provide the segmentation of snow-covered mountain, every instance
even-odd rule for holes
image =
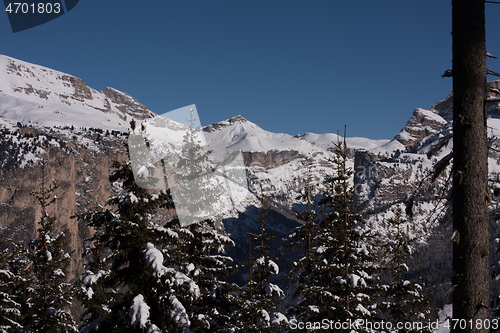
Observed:
[[[152,117],[153,113],[131,96],[109,87],[104,91],[98,91],[87,86],[83,80],[74,76],[41,66],[29,63],[6,56],[0,54],[0,117],[22,123],[32,123],[51,127],[56,126],[92,127],[107,130],[127,130],[129,120],[133,117],[137,119],[146,119]]]
[[[55,210],[59,222],[70,227],[72,248],[83,249],[82,242],[89,233],[85,226],[76,225],[70,216],[102,204],[109,194],[120,190],[108,181],[112,159],[126,160],[124,146],[131,119],[146,126],[147,132],[156,141],[181,141],[186,129],[185,125],[158,115],[127,94],[108,87],[103,93],[87,86],[83,80],[68,74],[5,56],[0,57],[0,236],[9,237],[14,233],[19,237],[33,236],[35,222],[39,215],[37,202],[28,194],[38,187],[40,173],[37,163],[42,156],[49,161],[48,176],[61,185],[56,194],[60,199]],[[416,108],[408,122],[392,140],[372,140],[364,138],[346,138],[351,158],[349,164],[356,172],[353,180],[357,186],[359,202],[363,205],[366,221],[371,228],[383,234],[395,203],[402,202],[406,205],[413,234],[420,237],[422,246],[426,243],[433,251],[421,252],[410,269],[416,269],[421,259],[430,284],[435,286],[435,294],[444,294],[449,286],[448,278],[445,273],[451,252],[451,242],[446,242],[452,229],[446,222],[447,195],[450,187],[450,166],[443,163],[454,145],[451,136],[452,107],[453,97],[452,94],[427,110]],[[242,152],[248,180],[248,192],[241,196],[235,210],[221,211],[225,227],[237,244],[235,254],[243,259],[248,245],[247,232],[257,231],[256,213],[252,206],[258,206],[261,183],[265,198],[274,205],[269,215],[269,231],[278,233],[278,240],[300,222],[293,216],[305,207],[297,198],[298,182],[306,171],[302,161],[307,158],[311,161],[311,171],[318,181],[334,171],[326,159],[332,155],[339,136],[331,133],[321,134],[307,133],[295,136],[267,131],[240,115],[202,128],[208,149]],[[495,149],[500,149],[500,103],[488,103],[489,144]],[[500,154],[491,149],[489,158],[490,184],[494,187],[500,178]],[[491,209],[496,208],[499,201],[492,190]],[[496,89],[500,85],[499,81],[488,83]]]
[[[302,135],[291,136],[283,133],[274,133],[264,130],[256,124],[252,123],[239,115],[230,119],[210,125],[204,127],[205,137],[210,148],[216,150],[222,148],[232,150],[239,150],[249,152],[268,152],[273,150],[288,151],[294,150],[299,151],[303,154],[321,151],[330,151],[335,143],[339,140],[339,135],[330,133],[322,134],[306,133]],[[347,138],[347,143],[350,148],[357,149],[368,149],[380,146],[388,142],[388,140],[375,140],[354,137],[356,138]]]
[[[112,88],[107,88],[104,92],[88,87],[82,79],[56,70],[0,55],[0,123],[1,131],[2,184],[0,188],[0,227],[3,234],[16,233],[20,238],[34,232],[34,223],[39,216],[37,202],[28,194],[37,188],[40,172],[37,165],[42,157],[49,161],[49,176],[57,182],[63,183],[58,194],[59,199],[56,215],[61,224],[71,225],[72,248],[82,248],[81,242],[90,232],[83,226],[75,226],[70,216],[102,204],[114,190],[107,178],[113,159],[125,160],[124,146],[127,138],[121,134],[129,131],[129,122],[133,119],[139,124],[144,124],[149,135],[158,142],[165,141],[181,141],[187,126],[164,117],[160,117],[129,95]],[[242,151],[248,175],[249,192],[238,195],[241,199],[231,211],[221,210],[221,215],[233,218],[227,221],[227,228],[235,237],[246,241],[246,227],[241,230],[241,221],[246,221],[249,228],[255,216],[251,205],[258,205],[261,182],[266,198],[274,203],[271,229],[284,236],[296,222],[293,209],[299,205],[295,199],[296,181],[304,172],[300,160],[308,155],[319,163],[331,154],[333,143],[339,138],[334,134],[307,134],[295,136],[267,131],[238,115],[230,119],[203,127],[203,131],[208,148],[217,151]],[[357,149],[368,149],[384,144],[388,140],[374,140],[359,138],[347,138],[349,145]],[[324,172],[325,167],[318,168],[318,172]]]
[[[158,116],[128,94],[109,87],[104,92],[88,87],[82,79],[62,72],[26,62],[0,54],[0,117],[17,122],[37,124],[47,126],[61,126],[90,127],[113,130],[128,130],[129,122],[132,118],[140,121]],[[309,152],[319,148],[323,150],[331,149],[331,142],[337,140],[337,134],[319,134],[307,133],[303,136],[291,136],[287,134],[268,132],[239,116],[203,127],[211,149],[223,146],[227,149],[247,151],[294,150]],[[369,148],[382,145],[387,140],[373,140],[362,138],[348,138],[348,145],[353,148]],[[166,126],[165,120],[152,120],[151,124],[172,131],[175,122],[171,121],[171,126]]]
[[[156,142],[181,142],[187,126],[155,114],[129,95],[108,87],[104,92],[88,87],[82,79],[58,71],[5,56],[0,56],[0,121],[13,131],[16,124],[29,125],[40,130],[59,127],[59,134],[67,140],[76,140],[83,143],[85,133],[68,132],[70,128],[83,129],[92,128],[107,131],[128,131],[129,121],[133,119],[146,126],[148,135]],[[250,191],[255,194],[259,183],[264,181],[270,185],[265,189],[267,196],[275,198],[275,203],[291,209],[296,202],[289,200],[289,193],[294,190],[296,178],[301,176],[300,159],[310,155],[318,161],[331,155],[333,144],[340,139],[336,134],[321,134],[307,133],[295,136],[282,133],[273,133],[265,130],[239,115],[233,118],[203,127],[203,132],[207,147],[215,152],[222,151],[242,151],[249,174],[250,181]],[[347,138],[347,142],[353,152],[358,149],[371,149],[385,144],[389,140],[373,140],[362,138]],[[256,201],[255,196],[237,206],[242,211],[249,203]],[[37,158],[30,155],[19,159],[20,166],[24,166],[28,160]],[[95,142],[87,140],[86,144],[90,149],[99,150]],[[41,153],[45,150],[41,149],[37,153]]]

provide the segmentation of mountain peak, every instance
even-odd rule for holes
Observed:
[[[20,122],[34,121],[44,125],[69,125],[115,129],[128,128],[128,116],[141,120],[152,118],[155,114],[128,94],[119,91],[113,88],[107,88],[105,92],[100,92],[90,87],[80,78],[59,71],[6,56],[0,54],[0,116]]]
[[[238,115],[236,116],[235,116],[227,120],[227,121],[231,123],[238,122],[245,122],[249,121],[247,120],[243,117],[244,116]]]
[[[211,132],[227,127],[229,127],[235,124],[239,123],[243,124],[248,123],[253,125],[257,127],[259,127],[259,126],[250,122],[240,115],[238,115],[233,117],[226,120],[214,123],[215,124],[205,126],[203,129],[206,132]]]

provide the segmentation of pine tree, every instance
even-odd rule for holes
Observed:
[[[178,308],[178,298],[174,298],[170,290],[175,280],[176,272],[163,266],[163,252],[155,246],[166,240],[173,243],[178,240],[164,228],[151,225],[149,219],[161,205],[170,205],[167,192],[163,191],[158,194],[149,194],[147,190],[136,185],[130,163],[120,163],[116,162],[112,165],[117,169],[110,175],[110,182],[122,185],[122,193],[107,200],[107,205],[112,208],[105,211],[94,211],[78,216],[96,230],[90,240],[93,244],[85,251],[88,258],[87,270],[82,280],[84,287],[81,299],[85,307],[85,312],[82,317],[84,321],[82,328],[83,332],[144,332],[148,330],[174,330],[178,328],[168,312]],[[183,283],[178,279],[181,289]]]
[[[313,172],[314,165],[311,157],[309,157],[300,162],[305,170],[305,173],[299,180],[298,186],[299,192],[297,199],[305,203],[305,210],[295,215],[305,223],[298,227],[288,236],[288,240],[290,240],[289,247],[294,249],[303,248],[305,252],[305,256],[301,259],[310,263],[316,228],[318,213],[314,206],[316,196],[318,194],[318,186],[316,177]]]
[[[280,332],[288,322],[287,318],[281,313],[276,311],[276,304],[278,300],[286,297],[280,287],[271,282],[272,276],[276,276],[279,272],[279,267],[276,261],[280,254],[273,255],[269,255],[269,247],[267,243],[275,238],[276,234],[272,233],[266,233],[265,229],[266,225],[266,215],[271,207],[264,199],[261,186],[261,204],[260,208],[256,210],[259,216],[260,226],[260,233],[256,234],[252,233],[248,233],[250,240],[250,251],[248,263],[249,269],[249,278],[246,285],[243,288],[243,298],[239,311],[238,318],[241,327],[240,330],[244,332]],[[253,248],[257,254],[257,258],[252,258],[252,244],[254,240],[258,244]]]
[[[29,300],[32,305],[28,314],[30,319],[27,330],[31,332],[77,332],[76,324],[71,314],[67,309],[72,302],[75,292],[74,285],[66,280],[71,258],[70,254],[65,251],[66,243],[66,230],[57,231],[55,227],[56,218],[47,214],[47,209],[56,199],[53,193],[57,187],[53,186],[46,187],[45,180],[45,171],[46,161],[44,160],[41,165],[42,177],[40,192],[33,192],[41,207],[41,216],[37,233],[37,238],[30,241],[29,246],[29,258],[32,264],[34,279],[33,290]]]
[[[236,295],[239,288],[236,284],[225,281],[226,277],[235,270],[231,266],[233,259],[225,254],[225,247],[234,245],[233,241],[214,226],[214,221],[207,219],[182,227],[178,220],[174,220],[168,227],[178,238],[174,248],[170,246],[169,256],[165,261],[166,266],[175,267],[193,281],[199,289],[199,296],[192,301],[192,306],[187,313],[191,323],[190,329],[194,332],[226,332],[236,329],[236,323],[232,316],[238,301]]]
[[[295,250],[303,250],[304,254],[297,262],[293,262],[291,271],[288,275],[288,277],[296,289],[295,294],[294,301],[289,310],[289,315],[296,316],[303,311],[296,304],[302,302],[304,295],[303,293],[310,287],[310,283],[309,274],[313,269],[317,255],[316,251],[313,251],[315,243],[314,244],[317,231],[317,224],[319,215],[317,210],[314,206],[315,199],[319,192],[317,180],[313,172],[313,162],[311,158],[307,158],[300,162],[305,169],[303,177],[297,179],[299,194],[298,199],[305,203],[305,209],[295,216],[304,222],[289,234],[285,240],[287,242],[286,246]]]
[[[320,202],[321,210],[321,219],[316,232],[313,246],[308,259],[311,263],[307,271],[297,264],[298,274],[303,276],[303,280],[308,279],[308,283],[299,285],[296,292],[298,303],[293,309],[295,320],[320,322],[325,319],[337,322],[345,322],[371,318],[376,290],[374,286],[376,266],[375,259],[371,251],[369,239],[372,235],[364,227],[364,221],[355,200],[355,189],[351,181],[352,169],[347,166],[347,148],[344,137],[344,142],[335,144],[336,149],[334,158],[328,160],[335,166],[335,175],[325,175],[323,197]],[[360,326],[358,331],[362,331]]]
[[[31,263],[28,258],[28,251],[23,243],[12,243],[10,249],[6,248],[0,255],[0,332],[17,332],[24,327],[29,318],[29,312],[32,307],[30,299],[32,292],[33,276],[31,270]]]
[[[234,297],[231,293],[233,286],[223,281],[222,277],[228,273],[228,264],[233,260],[223,254],[225,245],[232,245],[230,238],[220,233],[211,220],[204,220],[182,226],[177,216],[166,218],[166,210],[174,207],[170,191],[163,190],[158,194],[150,194],[148,190],[138,186],[129,163],[115,163],[116,171],[111,174],[110,181],[115,184],[121,184],[122,192],[117,196],[108,199],[107,203],[112,209],[102,212],[92,212],[79,216],[97,231],[90,240],[94,243],[88,251],[88,270],[83,278],[84,290],[82,297],[85,308],[83,332],[180,332],[229,331],[232,326],[230,319],[231,308]]]
[[[16,276],[10,269],[7,258],[10,250],[6,249],[0,253],[0,333],[7,333],[17,331],[23,326],[19,322],[21,318],[21,304],[15,294]]]
[[[196,119],[194,117],[194,109],[190,109],[189,125],[183,139],[183,143],[180,152],[171,155],[166,161],[169,175],[168,179],[168,183],[175,201],[176,211],[182,227],[198,221],[213,218],[217,211],[217,202],[221,194],[221,184],[215,180],[214,173],[216,167],[211,158],[212,151],[204,148],[202,144],[202,139],[201,126],[196,126]]]
[[[386,299],[382,304],[381,308],[388,311],[389,318],[393,323],[400,322],[411,322],[415,321],[426,322],[430,313],[430,308],[428,296],[425,292],[422,275],[419,282],[408,280],[407,276],[409,272],[407,261],[416,245],[417,238],[411,236],[407,229],[409,226],[408,222],[404,219],[401,205],[398,204],[393,210],[394,216],[389,219],[387,228],[388,232],[386,242],[382,245],[385,249],[384,258],[385,266],[390,272],[391,282],[383,287],[385,291],[384,295]],[[417,332],[414,330],[401,330],[401,332]]]
[[[169,264],[180,269],[199,286],[201,295],[193,303],[191,318],[191,330],[199,332],[210,331],[224,332],[235,328],[235,322],[231,316],[237,304],[236,294],[238,289],[236,284],[229,283],[224,280],[236,268],[230,266],[234,260],[225,254],[225,247],[234,245],[233,241],[226,235],[221,227],[217,227],[214,219],[218,200],[222,194],[220,184],[214,177],[214,171],[216,166],[212,160],[211,151],[204,148],[202,144],[202,138],[201,127],[195,125],[194,109],[190,109],[189,125],[183,139],[182,150],[166,163],[170,167],[168,181],[172,188],[178,220],[171,224],[173,231],[183,236],[177,243],[177,253],[176,260],[169,260]]]

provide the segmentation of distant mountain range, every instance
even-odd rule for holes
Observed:
[[[103,204],[106,198],[120,190],[108,180],[112,159],[126,160],[124,146],[130,120],[145,124],[152,135],[178,136],[186,126],[160,117],[130,95],[111,88],[101,91],[90,88],[79,78],[58,71],[5,56],[0,57],[0,237],[16,239],[32,237],[39,212],[36,201],[28,194],[39,186],[40,172],[37,163],[42,157],[49,161],[48,176],[60,185],[57,194],[59,199],[54,209],[59,224],[69,226],[71,246],[77,250],[74,265],[75,275],[81,270],[80,255],[84,240],[91,232],[86,226],[78,225],[70,216]],[[447,198],[451,185],[450,181],[451,165],[445,166],[437,176],[438,164],[452,151],[452,97],[451,93],[445,100],[438,102],[428,110],[416,108],[405,126],[390,140],[372,140],[365,138],[346,138],[350,152],[350,166],[356,171],[353,181],[357,185],[359,203],[364,207],[365,218],[371,229],[383,234],[387,218],[393,214],[391,209],[399,202],[405,204],[407,216],[412,222],[412,232],[430,251],[415,250],[415,258],[411,270],[423,269],[438,303],[445,302],[445,293],[448,289],[451,251],[451,226],[447,219]],[[278,241],[300,222],[294,215],[305,207],[297,198],[298,181],[306,171],[301,161],[308,157],[312,162],[311,170],[318,180],[335,171],[326,159],[332,156],[335,142],[339,140],[338,134],[306,134],[294,136],[266,131],[240,115],[202,128],[208,148],[215,150],[242,151],[250,189],[231,210],[221,211],[220,221],[236,243],[234,254],[244,261],[248,242],[247,232],[257,230],[257,217],[252,206],[258,206],[261,183],[265,198],[274,206],[269,217],[269,230],[278,233]],[[496,102],[488,105],[489,145],[500,152],[500,104]],[[500,177],[500,154],[492,149],[489,155],[490,185],[496,188]],[[491,209],[496,209],[498,191],[492,191]],[[492,237],[496,237],[496,225],[492,222]],[[499,80],[488,84],[499,89]]]

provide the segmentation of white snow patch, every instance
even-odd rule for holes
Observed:
[[[275,312],[274,311],[273,316],[271,323],[273,325],[278,325],[282,324],[287,325],[289,324],[289,322],[286,316],[279,312]]]
[[[93,284],[102,276],[106,274],[106,272],[102,270],[101,270],[96,274],[95,274],[92,272],[88,271],[86,276],[82,279],[83,284],[86,286],[92,285]]]
[[[189,328],[191,324],[189,317],[184,307],[181,302],[177,299],[175,295],[170,295],[169,300],[173,308],[172,312],[171,313],[171,318],[177,323],[178,327],[182,328],[183,333],[184,332],[191,332]]]
[[[450,332],[449,328],[450,324],[449,322],[449,318],[452,318],[453,307],[452,304],[448,304],[443,307],[443,309],[438,313],[439,319],[439,328],[433,333],[448,333]],[[447,326],[449,327],[444,327]]]
[[[279,267],[274,261],[270,260],[268,261],[268,265],[272,270],[273,274],[276,275],[279,273]]]
[[[143,295],[139,294],[133,299],[133,303],[129,310],[129,316],[131,317],[132,325],[135,326],[139,325],[140,328],[146,328],[146,325],[149,319],[149,313],[150,307],[145,303]]]
[[[266,294],[269,295],[277,294],[280,298],[284,297],[284,293],[280,287],[274,284],[270,283],[269,282],[266,286]]]

